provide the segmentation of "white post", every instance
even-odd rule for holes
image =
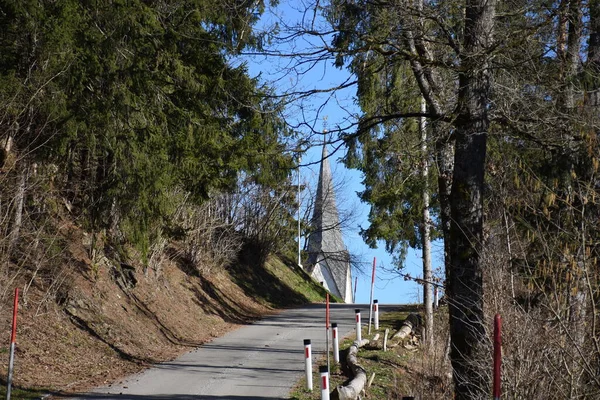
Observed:
[[[10,348],[9,361],[9,365],[7,383],[6,399],[9,400],[11,399],[11,390],[13,374],[14,361],[15,343],[11,341]]]
[[[329,293],[327,293],[326,296],[326,346],[327,366],[329,370],[330,364],[330,355],[329,350],[330,352],[329,339],[329,328],[330,320]]]
[[[319,369],[321,381],[321,400],[328,400],[330,399],[329,392],[329,372],[327,366],[320,366]]]
[[[434,308],[437,309],[438,309],[439,305],[439,301],[438,296],[439,298],[438,292],[438,288],[436,285],[434,288]]]
[[[372,274],[372,278],[370,294],[369,318],[368,327],[368,333],[370,336],[371,332],[372,313],[373,307],[373,303],[374,285],[375,277],[376,261],[376,257],[374,257],[373,262]]]
[[[305,359],[306,385],[307,390],[312,391],[313,389],[312,375],[311,344],[311,339],[305,339],[304,341]]]
[[[332,328],[333,350],[334,361],[335,363],[339,363],[340,362],[339,355],[339,349],[338,330],[337,323],[333,323],[331,324]]]
[[[356,317],[356,340],[360,342],[362,340],[361,323],[361,318],[360,309],[355,309]]]
[[[379,317],[378,304],[378,300],[374,300],[373,303],[374,321],[374,328],[376,331],[379,330]]]
[[[301,201],[300,178],[301,178],[300,171],[300,165],[301,159],[299,159],[298,166],[298,172],[297,170],[298,176],[298,217],[297,215],[298,223],[298,266],[302,269],[303,267],[301,263]]]

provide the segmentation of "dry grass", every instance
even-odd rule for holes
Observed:
[[[448,378],[449,364],[445,357],[447,333],[445,321],[447,313],[445,309],[440,310],[436,317],[436,339],[434,349],[430,352],[426,352],[421,347],[409,348],[404,347],[407,341],[401,343],[385,352],[382,349],[383,334],[386,328],[390,329],[390,336],[399,328],[408,314],[418,310],[419,306],[406,306],[395,312],[389,312],[381,315],[380,324],[380,339],[377,346],[368,345],[360,349],[358,355],[360,365],[366,369],[368,378],[374,376],[371,386],[365,389],[364,398],[380,400],[393,399],[401,399],[405,396],[414,396],[418,399],[452,399],[451,379]],[[313,374],[313,381],[315,385],[313,392],[309,392],[304,389],[306,384],[304,378],[300,381],[290,397],[295,400],[320,400],[320,391],[318,387],[318,371],[316,365]],[[342,366],[334,366],[330,374],[330,386],[333,388],[346,383],[351,379],[350,372],[342,362]],[[350,337],[340,344],[341,353],[341,361],[345,359],[344,350],[350,346],[354,338]],[[367,337],[366,328],[362,336]]]
[[[69,261],[59,269],[64,277],[59,286],[56,280],[49,284],[42,274],[34,277],[24,269],[1,289],[5,294],[1,299],[0,331],[9,336],[12,305],[12,288],[28,286],[28,290],[20,303],[14,376],[14,385],[19,388],[40,389],[45,392],[75,392],[98,385],[107,384],[156,362],[169,360],[238,326],[272,312],[277,307],[311,301],[299,288],[289,287],[299,280],[306,286],[312,285],[304,276],[286,277],[287,273],[296,276],[292,268],[274,260],[266,265],[237,264],[229,268],[213,268],[211,274],[203,274],[176,257],[165,257],[159,269],[145,268],[140,264],[133,263],[135,285],[123,277],[119,264],[101,252],[96,254],[96,264],[89,259],[89,245],[81,231],[72,226],[62,233],[69,244],[61,259]],[[0,349],[0,375],[5,376],[8,363],[8,340]],[[18,396],[39,398],[39,390],[24,390]],[[319,296],[320,286],[312,281],[313,296]],[[247,275],[256,278],[250,285],[241,285]]]

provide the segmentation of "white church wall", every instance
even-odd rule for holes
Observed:
[[[344,302],[347,303],[354,303],[353,295],[352,284],[351,270],[349,264],[347,269],[346,276],[346,281],[345,279],[346,286]]]
[[[314,269],[312,274],[313,278],[319,282],[322,282],[323,285],[328,291],[336,296],[341,297],[340,293],[338,292],[337,287],[333,278],[328,268],[324,265],[322,266],[320,262],[317,262]]]

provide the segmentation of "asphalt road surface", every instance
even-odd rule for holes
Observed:
[[[182,356],[174,361],[162,363],[109,387],[102,387],[77,398],[86,399],[154,400],[180,399],[185,400],[245,400],[288,399],[290,390],[304,374],[304,339],[311,339],[313,366],[325,353],[325,304],[316,304],[285,311],[229,333]],[[355,318],[355,309],[360,309],[363,326],[368,324],[369,305],[345,304],[331,304],[330,321],[337,323],[340,338],[354,333],[356,325]],[[398,307],[379,304],[380,313]],[[317,379],[312,390],[320,390]]]

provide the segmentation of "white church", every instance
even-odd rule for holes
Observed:
[[[318,185],[313,216],[311,222],[314,229],[308,240],[308,253],[307,272],[316,280],[322,283],[327,290],[341,299],[346,303],[353,303],[352,282],[349,253],[343,241],[339,218],[326,146],[324,144]]]

